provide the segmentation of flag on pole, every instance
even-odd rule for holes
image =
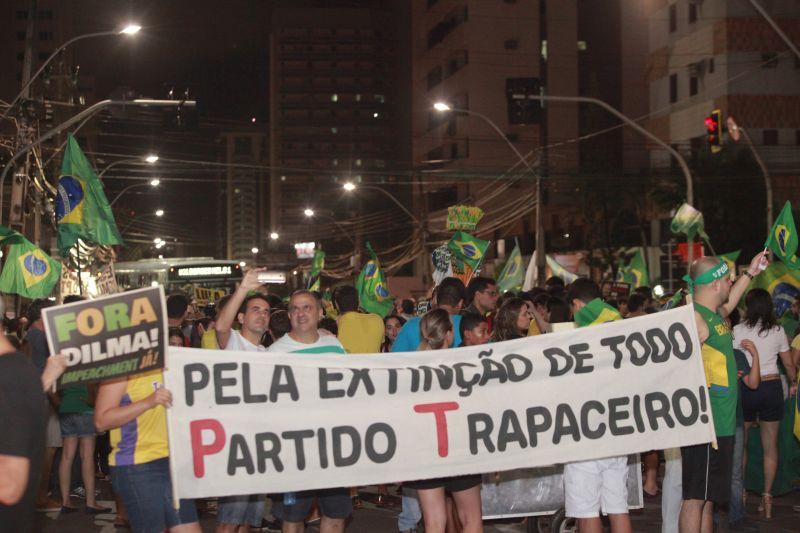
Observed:
[[[699,235],[703,240],[708,241],[708,236],[704,230],[704,219],[702,213],[687,203],[683,203],[679,208],[675,214],[671,222],[671,231],[674,233],[681,233],[686,234],[689,240],[694,240],[695,236]]]
[[[558,263],[551,255],[547,254],[546,257],[546,264],[551,270],[552,275],[560,278],[567,284],[571,283],[576,280],[580,276],[571,272]]]
[[[642,247],[639,247],[627,266],[621,267],[618,271],[619,280],[629,284],[635,288],[645,286],[649,286],[649,274]]]
[[[776,220],[765,243],[765,248],[769,248],[784,263],[794,270],[800,269],[800,261],[796,255],[798,244],[797,230],[794,221],[792,212],[791,203],[787,201]]]
[[[574,315],[574,320],[579,327],[583,327],[597,325],[621,319],[620,313],[613,307],[607,304],[597,297],[589,302]]]
[[[0,292],[17,294],[29,298],[44,298],[50,296],[56,283],[60,280],[62,265],[50,257],[44,252],[17,232],[4,227],[0,225],[0,245],[8,245],[8,250],[0,277]]]
[[[483,259],[489,245],[489,241],[485,241],[471,235],[462,231],[457,231],[447,243],[448,248],[456,259],[460,260],[466,265],[470,267],[472,271],[476,271]]]
[[[380,263],[376,254],[368,242],[366,246],[371,257],[362,270],[356,281],[356,287],[359,294],[360,306],[367,311],[385,317],[393,307],[393,300],[389,294],[385,275],[380,266]]]
[[[523,285],[525,273],[522,266],[522,258],[520,249],[517,242],[497,280],[497,287],[503,293],[510,291],[519,291]]]
[[[751,281],[747,289],[747,291],[757,288],[763,289],[770,293],[774,305],[775,315],[779,317],[783,316],[786,311],[790,309],[794,300],[800,293],[800,272],[790,269],[784,262],[771,262],[768,267]],[[740,303],[745,301],[744,297],[740,299]]]
[[[68,134],[68,138],[61,169],[61,176],[58,180],[56,202],[56,218],[58,226],[58,247],[63,257],[75,245],[79,238],[101,245],[124,244],[117,228],[112,211],[106,198],[102,185],[72,134]]]
[[[738,260],[741,250],[736,251],[718,255],[718,257],[725,262],[728,266],[730,272],[736,274],[736,261]]]
[[[320,280],[324,265],[325,253],[321,250],[315,250],[312,262],[308,286],[308,290],[313,291],[320,291]]]

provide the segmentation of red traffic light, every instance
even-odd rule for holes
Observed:
[[[712,153],[718,153],[721,149],[721,111],[715,108],[709,116],[705,117],[704,122],[707,133],[707,141],[710,147]]]
[[[704,118],[704,122],[708,133],[714,133],[718,130],[718,125],[716,121],[711,116]]]

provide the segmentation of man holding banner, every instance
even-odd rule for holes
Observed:
[[[723,320],[735,308],[750,282],[769,263],[764,251],[753,258],[744,274],[732,286],[728,264],[714,256],[701,258],[693,262],[688,275],[684,277],[690,293],[694,298],[695,317],[699,339],[702,344],[702,355],[716,436],[716,447],[709,443],[681,448],[682,462],[682,486],[683,504],[680,512],[679,525],[681,532],[701,531],[711,533],[713,529],[713,504],[726,504],[730,499],[734,436],[736,428],[736,412],[738,395],[737,369],[733,349],[733,340],[730,329]]]

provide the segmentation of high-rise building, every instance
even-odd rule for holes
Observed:
[[[272,170],[269,191],[269,226],[288,238],[313,237],[313,228],[303,216],[304,207],[312,207],[321,217],[348,218],[356,213],[359,200],[342,194],[342,185],[348,181],[365,184],[388,183],[390,171],[408,159],[404,114],[408,92],[403,83],[408,68],[402,53],[403,2],[386,3],[368,2],[362,7],[276,7],[271,14],[270,52],[270,155]]]

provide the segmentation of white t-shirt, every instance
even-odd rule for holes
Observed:
[[[238,330],[232,329],[228,342],[224,350],[241,351],[253,351],[266,352],[267,348],[261,345],[256,345],[244,338]]]
[[[344,354],[346,353],[342,345],[335,336],[320,334],[318,340],[314,343],[309,344],[299,342],[291,338],[289,334],[287,333],[268,347],[268,352],[289,353],[326,354]]]
[[[746,339],[752,341],[756,347],[759,356],[760,370],[760,376],[779,374],[777,363],[778,354],[789,350],[787,338],[783,327],[779,325],[764,333],[760,333],[760,323],[752,328],[743,322],[733,327],[734,347],[744,352],[749,363],[752,364],[752,358],[749,352],[741,347],[741,342]]]

